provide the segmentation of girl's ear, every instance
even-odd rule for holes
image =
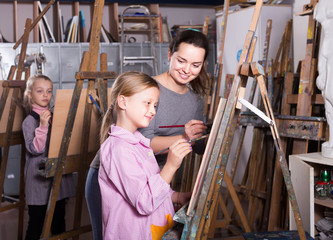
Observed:
[[[125,96],[123,95],[119,95],[121,96],[118,96],[117,102],[120,109],[125,110],[127,105],[127,100]]]
[[[172,55],[170,49],[168,49],[168,61],[170,61]]]

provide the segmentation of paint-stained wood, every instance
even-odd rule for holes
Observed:
[[[66,113],[67,117],[64,125],[59,127],[64,127],[63,134],[61,138],[61,143],[58,151],[51,152],[57,154],[58,160],[55,165],[55,174],[48,204],[48,210],[45,217],[42,235],[44,238],[49,237],[51,224],[62,177],[63,171],[67,157],[70,153],[72,141],[70,140],[77,134],[73,134],[77,123],[73,123],[78,120],[82,121],[81,130],[82,136],[77,143],[75,149],[79,151],[80,162],[80,166],[78,166],[78,181],[79,183],[77,187],[73,229],[79,229],[79,231],[72,233],[73,239],[78,239],[78,235],[83,233],[86,231],[84,227],[80,227],[83,197],[84,193],[84,182],[87,168],[91,159],[89,156],[89,152],[91,150],[91,140],[94,141],[94,148],[98,148],[98,139],[94,138],[94,134],[98,136],[96,132],[98,128],[92,128],[92,124],[96,120],[92,120],[94,108],[93,104],[89,99],[89,95],[93,90],[95,93],[95,81],[97,77],[97,66],[99,51],[99,44],[101,27],[103,15],[104,0],[96,0],[94,6],[94,11],[92,21],[91,37],[89,47],[89,52],[84,52],[79,71],[83,75],[87,72],[96,72],[95,78],[88,78],[88,86],[86,90],[82,90],[84,81],[81,77],[77,77],[77,81],[73,92],[71,95],[71,99],[69,107]],[[77,115],[80,112],[83,108],[83,114],[80,119]],[[103,61],[101,68],[105,69],[106,63]],[[105,84],[100,84],[102,88],[106,86]],[[80,100],[83,99],[81,103],[83,107],[80,107]],[[52,133],[56,131],[51,131],[51,140],[52,138]]]
[[[269,214],[268,229],[271,231],[276,230],[275,227],[279,226],[278,222],[279,222],[281,214],[280,210],[282,206],[281,200],[282,196],[281,194],[283,185],[283,177],[281,167],[279,161],[280,161],[279,156],[276,156],[275,162],[272,191],[271,198],[271,205]],[[281,115],[290,115],[290,106],[287,102],[287,96],[292,93],[292,86],[294,77],[294,73],[289,72],[285,74],[284,83],[284,89],[282,98],[281,109]],[[286,152],[287,144],[287,139],[283,138],[281,140],[281,146],[284,152]]]
[[[6,129],[5,133],[1,134],[1,140],[4,140],[3,145],[1,162],[0,173],[0,193],[3,193],[4,181],[7,165],[9,153],[10,145],[15,144],[23,144],[23,137],[22,132],[18,135],[17,132],[13,132],[14,124],[16,129],[18,124],[14,117],[19,118],[16,114],[17,107],[17,103],[20,96],[22,100],[22,92],[20,88],[14,88],[11,94],[7,87],[5,87],[5,94],[2,94],[2,96],[6,95],[6,97],[11,96],[10,100],[1,99],[1,103],[11,106],[9,108],[8,118],[6,122]],[[24,164],[25,166],[24,149],[21,153],[20,172],[20,186],[19,201],[13,203],[11,204],[19,209],[18,230],[18,239],[23,239],[23,230],[24,204]],[[31,26],[32,20],[28,18],[26,21],[24,33],[22,39],[22,45],[19,58],[15,80],[19,81],[21,80],[24,67],[24,61],[26,54],[27,47],[29,35],[29,31],[28,30]],[[9,74],[9,78],[12,79],[14,72],[13,66]],[[3,123],[5,115],[1,111],[2,118],[1,123]],[[13,142],[15,137],[19,142]],[[5,111],[6,106],[1,108]],[[21,115],[21,122],[23,118]],[[19,137],[18,139],[17,134]]]
[[[285,156],[277,128],[276,123],[269,100],[266,89],[265,83],[262,74],[257,76],[258,83],[265,108],[267,116],[275,123],[270,126],[271,131],[274,141],[276,150],[279,157],[279,161],[281,166],[281,168],[289,198],[290,203],[294,214],[294,218],[296,223],[298,232],[301,240],[305,240],[306,238],[298,206],[293,186],[291,180],[290,174]],[[254,68],[259,66],[254,64],[250,67]]]
[[[311,116],[312,112],[312,97],[314,92],[315,80],[315,66],[316,62],[314,59],[315,50],[316,42],[316,28],[317,22],[314,20],[313,15],[309,15],[308,23],[307,36],[305,59],[302,61],[300,77],[298,92],[298,100],[297,111],[296,116]],[[293,143],[293,154],[307,153],[308,141],[306,140],[300,140],[296,139]],[[311,4],[314,8],[318,0],[311,0]]]
[[[237,100],[239,88],[241,85],[241,80],[239,76],[239,72],[242,65],[246,60],[249,52],[251,48],[251,44],[254,34],[260,13],[263,1],[257,1],[250,27],[245,39],[245,41],[236,72],[235,77],[225,109],[224,114],[219,127],[206,175],[205,184],[203,186],[197,208],[190,224],[188,233],[187,234],[187,238],[196,238],[200,239],[203,232],[204,226],[207,219],[207,215],[212,206],[214,212],[216,204],[213,197],[217,198],[220,189],[214,186],[218,183],[220,187],[224,176],[227,161],[227,156],[230,149],[231,142],[227,142],[232,138],[229,135],[234,118],[235,108]]]

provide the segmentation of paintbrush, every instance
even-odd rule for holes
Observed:
[[[195,138],[186,142],[190,143],[203,139],[208,137],[210,135],[208,134],[202,136],[201,137]],[[158,155],[170,149],[168,148],[170,147],[166,148],[154,154],[157,155]]]

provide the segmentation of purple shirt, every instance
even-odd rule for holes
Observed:
[[[172,218],[174,214],[174,208],[171,199],[173,192],[170,187],[161,177],[159,168],[150,145],[150,141],[137,131],[134,134],[122,128],[112,125],[110,135],[101,147],[101,164],[99,170],[99,183],[101,191],[102,199],[103,238],[106,240],[110,239],[114,240],[119,239],[140,239],[144,240],[151,239],[161,239],[162,235],[171,227],[173,223]]]
[[[25,200],[27,205],[44,205],[48,204],[53,178],[46,178],[38,174],[39,167],[43,159],[47,159],[48,155],[49,144],[50,136],[50,126],[44,131],[38,131],[40,125],[39,121],[29,114],[24,120],[22,124],[22,128],[25,142],[26,154],[26,160],[24,172],[25,186]],[[72,174],[67,174],[62,176],[59,192],[57,200],[75,196],[75,190],[74,179]],[[37,138],[41,140],[36,147],[36,140]]]

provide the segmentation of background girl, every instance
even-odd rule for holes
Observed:
[[[24,173],[25,175],[25,200],[28,207],[29,221],[25,239],[28,240],[40,239],[47,207],[49,197],[52,184],[52,179],[40,176],[37,172],[43,159],[48,157],[48,153],[52,115],[49,106],[52,97],[53,85],[49,77],[42,75],[34,75],[27,80],[26,87],[24,94],[24,101],[25,105],[29,111],[29,115],[23,120],[22,127],[25,142],[26,152],[26,161]],[[53,235],[59,234],[65,231],[65,199],[74,195],[75,191],[72,175],[63,175],[60,187],[59,194],[54,213],[51,229]]]
[[[103,239],[160,239],[163,235],[173,224],[172,218],[174,214],[173,202],[183,204],[189,200],[190,194],[176,193],[171,190],[169,185],[174,174],[181,164],[183,159],[191,150],[191,145],[184,139],[180,139],[171,145],[165,166],[160,171],[149,142],[137,129],[147,127],[155,115],[159,97],[159,87],[155,80],[143,73],[135,72],[128,72],[119,76],[112,87],[111,98],[111,105],[103,119],[101,130],[101,144],[100,157],[101,163],[98,176],[102,199]],[[112,125],[114,110],[117,117],[116,123]]]

